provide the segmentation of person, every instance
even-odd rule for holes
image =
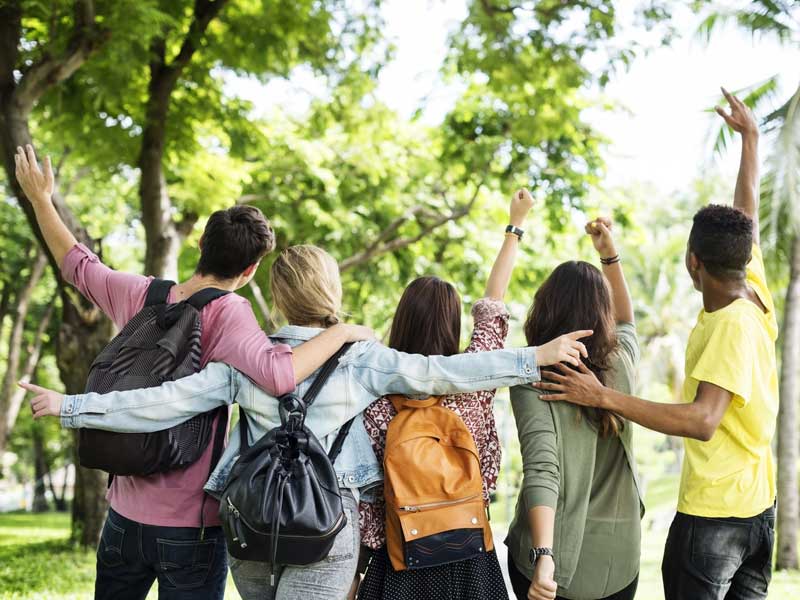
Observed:
[[[106,496],[111,506],[101,534],[97,557],[95,598],[144,598],[156,579],[160,598],[222,599],[227,578],[227,567],[216,500],[204,502],[203,486],[211,468],[212,440],[199,460],[186,468],[144,477],[115,476]],[[231,292],[201,310],[201,365],[217,360],[233,365],[274,396],[289,392],[335,353],[344,342],[370,339],[373,333],[366,328],[347,325],[334,326],[309,344],[295,350],[285,344],[273,344],[259,325],[247,299]],[[144,305],[146,292],[153,278],[111,270],[85,246],[77,242],[56,211],[51,199],[55,182],[49,156],[40,168],[31,145],[15,153],[16,175],[33,208],[44,239],[65,280],[95,304],[121,329]],[[275,248],[273,229],[260,211],[254,207],[236,206],[211,214],[200,241],[200,257],[193,276],[172,288],[168,302],[178,302],[209,286],[234,292],[252,279],[263,257]],[[124,535],[129,541],[122,556],[109,556],[110,540]]]
[[[500,565],[495,550],[485,552],[474,558],[440,566],[409,570],[395,571],[389,559],[385,528],[386,510],[382,488],[373,492],[373,502],[361,502],[362,542],[372,556],[358,592],[359,600],[391,599],[398,598],[468,600],[476,597],[487,600],[508,598]],[[453,285],[435,277],[421,277],[411,282],[404,291],[394,316],[388,346],[396,350],[427,355],[439,354],[454,355],[459,353],[461,321],[461,301]],[[509,313],[503,301],[512,273],[525,217],[533,205],[533,199],[527,190],[520,190],[512,197],[509,214],[510,224],[486,285],[485,296],[474,303],[472,310],[474,326],[466,354],[503,349],[508,333]],[[469,430],[477,447],[482,479],[484,501],[488,507],[491,494],[496,488],[501,462],[501,451],[493,411],[494,389],[448,396],[439,404],[458,414]],[[364,422],[379,462],[383,464],[388,426],[397,413],[390,399],[384,397],[374,402],[364,413]]]
[[[632,426],[626,420],[607,410],[541,402],[537,389],[525,384],[511,389],[511,400],[522,453],[523,479],[513,520],[507,537],[509,574],[515,596],[520,600],[593,600],[598,599],[631,600],[636,592],[639,569],[643,504],[632,447]],[[627,394],[633,392],[639,354],[633,307],[608,218],[598,218],[585,225],[602,263],[602,272],[588,262],[570,261],[557,266],[537,292],[524,328],[529,345],[577,325],[595,331],[587,341],[587,368],[609,387]]]
[[[704,303],[687,344],[683,403],[673,405],[650,402],[604,386],[587,368],[561,369],[538,387],[549,392],[543,399],[562,400],[609,410],[656,431],[686,437],[676,516],[669,530],[661,569],[666,599],[691,598],[699,600],[729,598],[766,599],[771,573],[776,491],[775,471],[771,447],[778,409],[778,379],[775,346],[778,330],[774,303],[768,288],[758,234],[758,127],[752,112],[738,99],[723,89],[731,112],[716,108],[726,123],[742,136],[742,149],[733,207],[710,205],[696,212],[688,243],[685,265]]]
[[[535,348],[512,349],[469,355],[427,357],[402,353],[383,346],[376,341],[362,341],[351,346],[309,410],[305,423],[328,451],[341,426],[385,393],[432,395],[474,391],[531,381],[539,378],[539,366],[562,361],[577,363],[576,357],[586,350],[578,339],[592,332],[578,331]],[[23,386],[35,393],[30,402],[35,417],[60,416],[63,427],[88,427],[115,431],[142,432],[165,429],[221,405],[236,403],[248,413],[252,443],[280,423],[279,403],[242,373],[228,365],[214,362],[197,374],[153,388],[101,395],[92,393],[66,396],[27,383]],[[335,465],[348,524],[337,536],[330,554],[324,561],[303,567],[278,568],[276,597],[284,600],[309,598],[342,600],[355,575],[359,535],[357,507],[359,490],[380,479],[380,470],[362,421],[356,418]],[[321,335],[338,321],[342,294],[337,263],[329,254],[314,246],[295,246],[282,251],[271,268],[271,287],[275,305],[290,323],[272,336],[275,343],[287,343],[296,349]],[[271,598],[270,571],[265,563],[235,560],[229,562],[236,587],[244,600]],[[238,423],[230,443],[204,488],[211,494],[219,495],[239,455]],[[299,385],[297,394],[302,396],[314,380],[314,375]]]

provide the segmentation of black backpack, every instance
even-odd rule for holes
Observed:
[[[279,398],[281,425],[269,431],[253,445],[249,444],[247,415],[240,405],[240,455],[227,480],[220,500],[220,516],[230,554],[238,559],[265,562],[275,565],[305,565],[320,561],[328,555],[337,535],[346,524],[337,478],[333,464],[340,451],[354,419],[342,425],[328,455],[314,434],[304,424],[306,412],[350,345],[346,343],[324,366],[304,397],[288,394]],[[271,585],[275,585],[273,567]]]
[[[200,290],[185,301],[168,305],[167,299],[174,282],[154,279],[149,286],[144,306],[94,360],[89,373],[86,391],[102,393],[152,387],[199,372],[201,351],[200,340],[201,330],[200,311],[206,304],[230,292],[213,288]],[[83,428],[79,430],[78,449],[80,466],[107,471],[111,475],[133,475],[144,476],[186,467],[200,458],[211,440],[213,420],[218,416],[212,460],[212,469],[221,454],[227,422],[227,407],[221,407],[192,418],[170,429],[149,433],[122,433]]]

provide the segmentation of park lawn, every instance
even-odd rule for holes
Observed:
[[[32,514],[24,513],[0,514],[0,600],[77,600],[91,597],[94,577],[94,552],[75,549],[66,541],[69,529],[69,515],[61,513]],[[677,477],[669,477],[653,482],[647,492],[648,512],[643,527],[642,568],[637,598],[643,600],[663,600],[660,579],[660,562],[669,521],[676,496]],[[800,598],[800,572],[775,573],[770,590],[770,600],[786,600]],[[240,600],[229,577],[225,600]],[[156,600],[155,589],[147,598]]]
[[[92,597],[95,565],[95,551],[83,551],[73,547],[67,540],[69,532],[69,515],[65,513],[33,514],[16,512],[0,514],[0,600],[84,600]],[[241,600],[229,576],[225,600]],[[147,600],[156,600],[157,594],[154,587]]]

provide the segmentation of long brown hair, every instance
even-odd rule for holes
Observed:
[[[388,346],[399,351],[415,354],[448,356],[459,353],[461,323],[461,304],[459,295],[451,284],[436,277],[419,277],[407,286],[400,300],[394,316]]]
[[[589,357],[583,360],[601,382],[605,383],[611,355],[617,347],[617,342],[610,290],[601,272],[591,264],[581,261],[568,261],[555,268],[536,294],[524,327],[527,343],[531,346],[538,346],[569,332],[584,329],[593,330],[593,335],[582,340],[586,347]],[[618,435],[625,423],[615,414],[602,409],[580,406],[581,412],[602,436]]]

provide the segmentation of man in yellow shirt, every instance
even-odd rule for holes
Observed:
[[[733,207],[709,205],[695,215],[686,255],[686,266],[697,290],[702,293],[704,306],[687,344],[683,404],[654,403],[605,388],[585,365],[576,370],[564,367],[535,386],[551,392],[541,399],[560,400],[606,409],[656,431],[685,437],[685,451],[676,516],[671,526],[664,553],[662,572],[666,600],[753,600],[767,598],[774,535],[775,471],[771,449],[778,409],[778,379],[775,346],[778,330],[773,301],[767,286],[762,255],[758,245],[758,126],[747,106],[723,89],[731,108],[730,114],[718,107],[717,111],[742,138],[742,154]]]

